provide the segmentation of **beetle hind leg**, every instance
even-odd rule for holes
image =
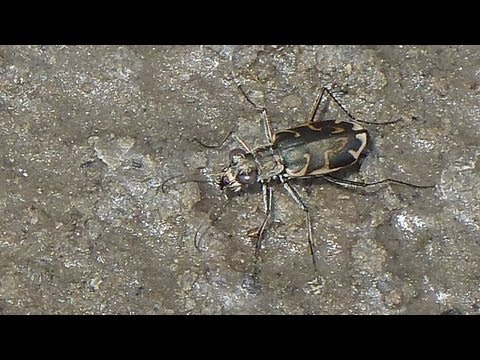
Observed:
[[[347,110],[345,108],[334,96],[332,92],[326,87],[323,87],[321,92],[314,103],[311,113],[310,112],[309,122],[314,122],[317,113],[321,102],[322,102],[323,96],[328,95],[330,99],[334,101],[345,114],[353,121],[360,122],[364,122],[360,120],[358,120]],[[322,116],[322,120],[324,118],[328,108],[328,103],[327,103],[324,108],[321,112]]]
[[[415,188],[434,188],[436,185],[419,185],[406,182],[395,179],[387,178],[377,181],[370,183],[359,182],[350,180],[342,179],[337,178],[330,175],[324,175],[323,177],[324,179],[337,185],[344,186],[363,187],[363,188],[371,186],[378,185],[384,183],[394,183],[409,186]]]
[[[401,119],[394,120],[382,122],[372,122],[358,119],[347,110],[333,94],[331,90],[324,86],[321,93],[318,97],[314,104],[310,117],[310,121],[308,122],[313,122],[317,112],[322,99],[325,94],[336,103],[337,106],[353,121],[358,123],[374,125],[384,125],[393,124],[403,120]],[[327,110],[328,104],[326,104],[325,108],[322,112],[324,117]]]
[[[324,87],[317,97],[314,103],[311,111],[310,114],[308,122],[310,123],[315,122],[315,118],[317,114],[319,107],[320,103],[321,103],[325,93],[326,93],[327,89],[328,88]],[[322,121],[324,118],[328,108],[328,102],[324,107],[324,108],[321,112],[321,117],[320,121]]]

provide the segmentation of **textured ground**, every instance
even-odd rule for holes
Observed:
[[[0,313],[120,314],[350,314],[479,313],[480,211],[480,47],[357,46],[51,46],[0,47],[0,207]],[[231,129],[249,144],[259,145],[265,142],[260,115],[236,88],[240,83],[254,102],[267,107],[276,131],[304,122],[322,85],[332,86],[343,105],[359,119],[381,121],[403,119],[395,125],[367,126],[375,143],[358,172],[343,174],[348,179],[367,182],[389,177],[418,184],[436,184],[435,189],[416,189],[398,185],[384,185],[366,190],[342,188],[320,180],[296,182],[296,186],[311,208],[319,268],[315,273],[308,250],[304,214],[279,186],[275,188],[273,220],[268,228],[262,251],[261,292],[254,293],[244,284],[253,262],[252,240],[246,235],[263,220],[260,194],[250,193],[226,199],[212,184],[191,182],[169,186],[164,195],[158,185],[169,176],[183,174],[189,179],[201,179],[222,169],[236,141],[230,139],[221,150],[207,149],[193,141],[194,136],[209,144],[220,142]],[[196,231],[200,233],[198,248],[193,245]]]

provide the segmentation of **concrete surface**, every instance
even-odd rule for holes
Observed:
[[[13,46],[0,46],[0,171],[0,312],[4,314],[404,314],[479,313],[480,201],[480,47],[468,46]],[[226,198],[213,184],[181,181],[210,179],[226,165],[229,150],[238,146],[231,138],[221,150],[207,149],[192,141],[194,137],[211,144],[220,142],[231,129],[249,144],[258,145],[265,142],[260,115],[239,92],[236,85],[241,83],[253,101],[268,108],[275,130],[283,129],[305,121],[321,86],[332,86],[343,105],[358,118],[376,122],[403,119],[394,125],[367,126],[375,143],[358,172],[344,173],[345,178],[369,182],[388,177],[425,185],[436,184],[435,189],[419,189],[391,184],[361,190],[335,186],[319,179],[299,181],[294,184],[311,208],[319,268],[315,273],[308,250],[304,214],[279,186],[275,188],[273,221],[269,224],[263,245],[259,292],[253,292],[247,281],[253,262],[253,246],[247,233],[263,220],[261,197],[257,192]],[[185,176],[172,181],[165,194],[158,187],[165,178],[181,174]],[[193,245],[198,230],[198,247]]]

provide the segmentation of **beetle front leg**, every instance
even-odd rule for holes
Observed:
[[[203,147],[211,149],[218,149],[222,147],[226,142],[230,136],[232,136],[234,129],[233,129],[231,130],[230,130],[220,144],[213,145],[207,144],[204,143],[195,137],[194,136],[193,140]]]
[[[234,133],[234,128],[227,133],[227,134],[220,144],[212,145],[206,144],[201,141],[195,137],[194,136],[193,140],[203,147],[210,149],[218,149],[222,147],[230,137],[231,137],[239,143],[247,152],[251,152],[251,148],[240,138],[235,134]]]
[[[271,126],[270,121],[266,107],[261,110],[262,114],[264,125],[265,134],[269,143],[272,144],[273,144],[273,132]]]
[[[237,86],[241,92],[246,99],[256,110],[261,112],[263,120],[264,126],[265,135],[269,143],[269,144],[273,144],[273,133],[270,122],[267,110],[265,107],[259,106],[256,104],[251,100],[243,89],[241,85]]]

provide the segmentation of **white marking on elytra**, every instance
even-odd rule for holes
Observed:
[[[365,147],[367,143],[367,134],[363,132],[364,133],[360,133],[356,134],[355,138],[361,141],[361,145],[357,150],[351,149],[347,151],[356,159],[358,159],[359,158],[361,153]]]

